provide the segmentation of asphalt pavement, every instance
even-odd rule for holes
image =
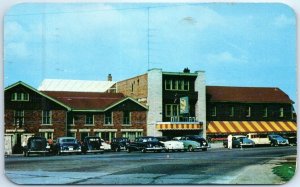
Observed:
[[[118,153],[112,152],[96,155],[92,154],[84,155],[48,156],[44,157],[36,156],[29,157],[15,156],[9,156],[5,158],[5,173],[8,179],[18,184],[281,184],[282,180],[272,173],[272,167],[281,162],[288,156],[294,158],[296,154],[296,147],[267,147],[234,149],[230,150],[223,148],[219,145],[212,145],[212,148],[207,151],[191,152],[159,153],[142,153],[138,152],[130,153],[122,152]]]

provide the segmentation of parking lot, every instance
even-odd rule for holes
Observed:
[[[296,155],[297,151],[295,146],[275,147],[261,147],[237,149],[230,150],[213,145],[208,151],[157,153],[144,153],[138,152],[128,153],[124,151],[118,152],[106,152],[102,154],[71,155],[51,156],[38,156],[24,157],[20,155],[16,156],[7,156],[5,159],[5,172],[8,179],[18,184],[227,184],[236,183],[236,178],[245,167],[256,165],[262,165],[271,160],[279,159],[285,156]],[[265,183],[273,184],[272,180]]]

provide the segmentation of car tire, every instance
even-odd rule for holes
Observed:
[[[207,151],[207,148],[203,148],[202,151]]]
[[[188,149],[189,152],[193,152],[194,150],[192,146],[190,145],[189,144]]]
[[[144,147],[141,151],[142,153],[146,153],[146,149]]]
[[[130,153],[131,152],[130,148],[127,148],[127,153]]]
[[[115,152],[120,152],[120,148],[118,147],[116,147],[115,150]]]
[[[25,158],[27,155],[26,151],[25,150],[23,154]]]

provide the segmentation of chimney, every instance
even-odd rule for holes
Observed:
[[[107,79],[108,81],[112,81],[112,75],[110,74],[108,74],[108,78]]]

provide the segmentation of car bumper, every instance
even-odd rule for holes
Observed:
[[[81,153],[81,149],[79,150],[62,150],[59,152],[64,153]]]
[[[88,150],[85,152],[90,153],[95,153],[104,152],[104,150],[102,149],[100,150]]]
[[[161,147],[147,147],[146,150],[149,151],[157,151],[162,150],[165,148]]]

